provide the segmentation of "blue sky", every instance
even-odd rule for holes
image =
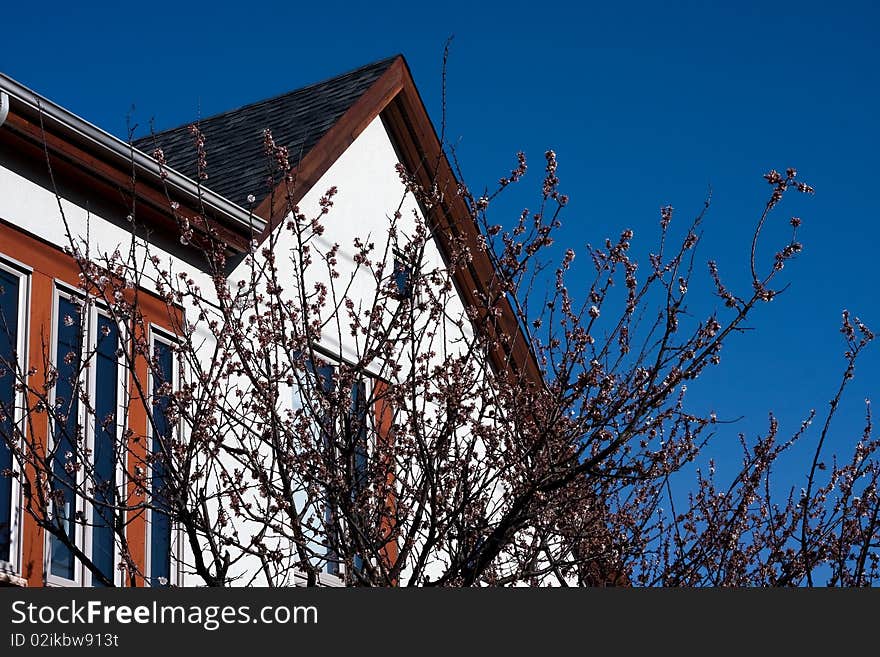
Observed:
[[[448,129],[470,185],[479,189],[507,172],[518,149],[527,152],[535,175],[547,147],[557,150],[563,190],[573,197],[564,228],[565,246],[579,248],[630,227],[636,232],[635,250],[647,251],[655,239],[659,206],[673,204],[680,224],[698,210],[710,184],[714,196],[700,260],[715,258],[733,286],[745,291],[748,242],[768,189],[760,176],[771,168],[797,167],[817,195],[785,202],[768,230],[768,252],[788,236],[787,218],[801,215],[804,253],[783,272],[792,289],[755,315],[754,331],[735,339],[722,356],[722,366],[690,389],[693,402],[726,417],[745,417],[718,438],[721,455],[739,430],[751,435],[765,429],[768,410],[779,413],[783,431],[793,431],[811,407],[825,410],[841,371],[840,310],[847,308],[880,331],[875,251],[880,237],[873,165],[880,147],[880,38],[880,12],[873,3],[695,3],[576,3],[390,2],[341,5],[322,3],[215,3],[192,6],[158,0],[148,3],[42,3],[39,12],[21,2],[5,7],[0,70],[98,125],[124,138],[129,113],[143,135],[151,119],[162,129],[290,90],[398,52],[404,53],[435,123],[440,115],[440,69],[444,40],[454,34],[448,85]],[[879,389],[880,345],[875,345],[861,362],[833,435],[832,445],[845,451],[861,432],[864,399]],[[797,463],[783,473],[798,488]],[[540,181],[534,174],[526,189],[537,190]]]

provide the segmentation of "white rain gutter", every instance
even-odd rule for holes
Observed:
[[[4,91],[0,91],[0,126],[2,126],[8,115],[10,98],[9,100],[9,94]]]
[[[8,115],[11,97],[41,118],[45,124],[55,123],[66,133],[93,150],[102,151],[116,161],[130,167],[133,162],[136,169],[157,179],[161,179],[159,164],[155,159],[43,97],[0,72],[0,127]],[[260,233],[266,228],[266,222],[236,204],[204,187],[199,188],[195,181],[165,165],[161,171],[167,175],[163,181],[172,192],[176,192],[194,202],[199,201],[228,222],[250,232]]]

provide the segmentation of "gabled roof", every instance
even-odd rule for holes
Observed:
[[[406,169],[426,188],[438,189],[443,199],[425,212],[440,251],[447,260],[453,240],[467,245],[473,257],[469,266],[456,270],[455,283],[465,305],[481,309],[481,299],[499,296],[497,272],[481,240],[480,231],[460,193],[460,187],[403,57],[398,55],[326,81],[199,122],[207,153],[208,188],[220,194],[231,193],[231,200],[242,204],[241,197],[253,193],[256,204],[246,204],[265,225],[265,229],[255,238],[261,243],[271,232],[373,120],[381,117]],[[489,356],[497,371],[510,372],[539,385],[543,380],[534,354],[512,307],[505,295],[501,294],[501,316],[480,317],[474,322],[499,342]],[[196,176],[196,154],[187,125],[135,143],[138,148],[151,153],[157,141],[170,165]],[[288,147],[294,184],[289,196],[284,181],[270,187],[261,131],[268,126],[276,143]],[[268,111],[278,109],[292,116],[272,116]],[[238,154],[230,144],[240,145],[243,151]],[[221,154],[223,143],[230,149]],[[237,163],[243,157],[248,165]]]
[[[247,197],[252,194],[260,201],[271,191],[267,185],[267,161],[264,149],[263,132],[270,129],[276,145],[288,147],[291,165],[296,166],[340,118],[395,61],[396,56],[366,65],[350,72],[281,95],[196,121],[205,141],[208,177],[203,186],[243,207],[248,207]],[[197,177],[197,155],[188,124],[134,140],[135,147],[150,155],[156,147],[161,148],[168,165],[193,179]]]
[[[489,356],[497,371],[511,373],[540,385],[543,380],[538,363],[510,302],[499,289],[498,275],[475,222],[460,192],[460,187],[403,57],[399,55],[302,89],[200,121],[206,141],[208,179],[202,187],[195,182],[197,158],[188,125],[136,141],[136,149],[0,74],[0,101],[7,92],[12,99],[7,120],[0,122],[0,145],[10,142],[22,154],[44,164],[49,159],[55,172],[68,176],[81,189],[90,189],[115,203],[121,221],[136,198],[139,218],[153,229],[173,236],[178,230],[176,217],[200,218],[192,224],[197,230],[206,220],[214,236],[224,240],[230,253],[242,254],[251,248],[252,240],[263,241],[373,120],[380,116],[406,168],[423,187],[438,190],[442,198],[425,211],[440,252],[447,258],[453,244],[467,246],[473,258],[468,265],[455,271],[455,283],[465,305],[477,309],[484,308],[481,299],[500,297],[501,315],[487,315],[485,309],[473,323],[498,341]],[[282,181],[274,190],[268,185],[262,130],[269,127],[277,144],[288,146],[294,184],[289,197]],[[163,170],[150,155],[158,140],[169,168]],[[245,202],[251,192],[255,197],[255,204]],[[197,251],[195,239],[189,248]]]

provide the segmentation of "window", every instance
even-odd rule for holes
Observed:
[[[323,444],[328,460],[343,468],[350,487],[350,503],[355,504],[367,485],[367,439],[368,419],[367,386],[366,381],[358,381],[352,387],[350,395],[350,407],[343,420],[344,435],[338,440],[334,418],[329,416],[321,416],[319,420]],[[336,550],[338,543],[336,528],[338,521],[335,508],[339,501],[331,499],[331,493],[327,490],[324,514],[324,523],[326,530],[326,573],[338,576],[342,574],[341,562]],[[310,364],[309,369],[315,377],[319,392],[326,395],[333,391],[335,384],[334,378],[335,368],[331,365],[318,365]],[[362,567],[363,562],[361,556],[354,556],[353,565],[357,570]]]
[[[21,393],[16,390],[16,375],[25,370],[25,329],[27,278],[22,272],[0,262],[0,570],[15,571],[18,549],[19,493],[17,480],[12,476],[15,464],[10,446],[19,443],[15,425],[20,418]]]
[[[167,459],[170,455],[174,427],[166,414],[168,410],[174,381],[173,352],[170,342],[153,335],[153,355],[154,361],[151,387],[153,396],[152,411],[153,420],[152,459],[152,500],[153,508],[150,513],[149,532],[149,581],[151,586],[167,586],[174,582],[172,575],[172,523],[169,515],[170,505],[167,496],[166,486],[168,467]]]
[[[72,297],[59,293],[57,297],[55,329],[55,366],[57,377],[53,391],[52,464],[52,521],[65,538],[50,533],[50,557],[49,576],[71,582],[78,582],[75,556],[69,545],[81,545],[78,534],[77,484],[78,460],[80,460],[81,428],[79,415],[80,377],[82,358],[83,327],[80,302]]]
[[[91,561],[109,581],[113,581],[115,577],[115,534],[117,479],[117,457],[116,453],[119,416],[121,370],[119,360],[120,339],[118,326],[108,315],[98,311],[95,320],[95,362],[93,368],[94,431],[92,441],[93,475],[94,491],[91,509]],[[100,579],[92,577],[93,585],[102,586]]]
[[[394,265],[393,274],[399,300],[400,299],[408,299],[412,297],[412,267],[403,253],[395,249],[394,256]]]
[[[346,448],[348,459],[348,480],[351,484],[351,498],[354,508],[358,510],[359,498],[367,487],[367,433],[368,411],[366,383],[358,380],[353,386],[351,393],[351,409],[346,421]],[[353,568],[360,571],[363,567],[363,559],[361,555],[356,555],[353,559]],[[364,523],[365,519],[361,518],[359,522]]]
[[[324,516],[324,523],[327,533],[326,560],[327,558],[326,573],[336,575],[340,574],[340,563],[335,547],[337,543],[337,537],[333,529],[336,523],[332,502],[329,498],[329,492],[327,492]],[[317,380],[318,388],[322,394],[326,395],[332,392],[334,385],[333,377],[335,369],[332,365],[318,365],[310,364],[310,368]],[[327,458],[332,459],[334,455],[334,422],[332,417],[323,416],[319,419],[323,445],[327,453]]]
[[[352,389],[352,400],[351,411],[347,421],[348,426],[347,437],[352,455],[352,471],[351,480],[353,484],[352,492],[353,498],[363,492],[367,483],[367,446],[368,412],[366,384],[363,380],[355,383]]]
[[[102,575],[112,583],[116,578],[116,521],[118,487],[121,481],[117,453],[120,420],[125,411],[120,409],[125,376],[120,361],[120,330],[114,320],[95,303],[58,288],[56,294],[54,354],[57,377],[53,391],[52,454],[53,495],[50,517],[64,536],[49,534],[49,562],[47,582],[59,585],[84,583],[103,586],[101,579],[82,567],[70,545],[82,549]],[[88,394],[89,404],[84,403],[83,392]]]
[[[134,530],[128,537],[136,567],[145,573],[149,584],[151,546],[166,571],[175,572],[167,564],[177,556],[176,544],[161,549],[169,543],[168,518],[162,540],[162,517],[152,526],[149,513],[125,508],[128,423],[132,421],[135,435],[146,435],[148,441],[135,449],[151,451],[154,434],[145,425],[142,411],[128,402],[127,386],[133,374],[142,372],[142,361],[134,373],[128,367],[124,345],[130,330],[102,304],[101,295],[87,296],[79,287],[78,266],[72,257],[0,221],[0,246],[14,245],[17,257],[29,263],[25,265],[0,252],[0,585],[5,581],[33,585],[98,585],[108,580],[120,583],[120,533],[124,527]],[[168,329],[184,317],[182,309],[173,309],[147,289],[137,294],[138,311],[147,323],[173,338]],[[28,475],[29,484],[50,493],[35,525],[48,531],[24,532],[23,475]],[[47,392],[43,411],[26,418],[29,398],[19,377],[35,364],[37,373],[30,381],[39,395],[45,377]],[[26,454],[45,454],[38,468],[20,473],[19,448]],[[146,394],[151,397],[153,381],[143,381]],[[35,581],[30,572],[42,574],[42,581]],[[157,467],[157,483],[165,474]],[[151,464],[147,464],[146,478],[151,477]],[[31,571],[25,564],[43,566]],[[91,560],[88,568],[79,555]]]

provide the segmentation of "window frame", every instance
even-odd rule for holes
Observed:
[[[392,273],[396,290],[395,295],[398,301],[403,301],[410,300],[418,303],[415,293],[414,286],[414,281],[416,274],[416,268],[407,256],[405,252],[402,248],[396,247],[392,249]]]
[[[51,318],[51,363],[57,367],[58,330],[60,298],[64,298],[83,304],[81,312],[89,312],[85,322],[81,357],[90,354],[93,360],[96,356],[98,315],[114,321],[107,305],[95,296],[85,294],[58,278],[53,280],[53,304]],[[44,552],[44,567],[45,581],[48,586],[69,587],[92,587],[93,583],[91,570],[77,559],[74,566],[74,580],[51,573],[51,534],[45,531]],[[80,511],[85,522],[74,520],[77,526],[76,545],[91,559],[94,506],[87,497],[76,494],[77,508],[74,512]],[[128,370],[123,354],[117,358],[117,376],[116,387],[118,412],[116,420],[117,440],[124,436],[128,423],[128,411],[125,402],[128,391]],[[89,422],[83,403],[77,402],[78,421],[83,427],[84,447],[94,457],[96,428],[94,422]],[[94,401],[97,382],[97,369],[91,363],[83,368],[87,371],[85,386],[90,399]],[[113,583],[118,586],[123,583],[120,570],[121,556],[114,533],[113,562]],[[125,491],[127,484],[125,463],[117,462],[115,466],[115,486],[118,491]],[[54,423],[50,420],[47,435],[48,444],[54,449]],[[78,487],[85,482],[84,470],[76,476]],[[49,393],[49,403],[55,405],[55,386]],[[124,344],[124,333],[120,330],[120,345]]]
[[[63,297],[74,303],[78,302],[87,305],[85,295],[68,284],[56,278],[53,282],[50,352],[49,362],[57,369],[60,310],[60,301]],[[73,571],[73,580],[52,573],[52,533],[44,531],[44,578],[47,586],[64,587],[82,587],[86,569],[80,560],[74,558]],[[74,494],[73,520],[75,528],[74,544],[85,552],[85,538],[86,528],[83,523],[77,521],[77,512],[81,511],[85,515],[85,500],[80,494]],[[55,423],[51,416],[48,420],[47,447],[49,452],[55,451]],[[77,401],[77,422],[83,426],[86,433],[88,429],[85,421],[83,403]],[[48,397],[50,408],[54,408],[57,389],[57,384],[51,388]],[[89,338],[88,332],[88,322],[84,322],[87,332],[82,336],[81,351],[86,351]],[[79,470],[76,476],[76,486],[82,485],[84,474]],[[51,515],[51,507],[46,512]],[[78,508],[82,503],[83,509]]]
[[[160,588],[181,586],[182,580],[181,564],[182,556],[182,534],[179,527],[171,520],[170,559],[169,580],[166,586]],[[152,587],[152,518],[153,510],[147,507],[145,515],[145,526],[144,575],[143,579],[145,587]],[[150,322],[149,327],[149,353],[151,358],[155,351],[156,340],[171,347],[177,343],[178,338],[168,331]],[[172,351],[172,391],[180,388],[179,374]],[[149,403],[151,407],[153,400],[153,368],[148,364],[147,388],[149,392]],[[149,443],[147,452],[151,452],[154,438],[153,429],[148,420]],[[152,472],[150,478],[150,495],[152,495]],[[180,431],[179,425],[173,430]]]
[[[19,366],[22,372],[27,372],[29,366],[28,349],[29,341],[31,288],[33,269],[0,251],[0,269],[18,278],[18,310],[16,342]],[[10,500],[10,532],[9,561],[0,560],[0,573],[20,576],[22,572],[21,565],[23,561],[23,543],[22,538],[23,512],[21,484],[18,477],[12,477]],[[26,429],[26,390],[18,390],[14,392],[15,413],[12,426],[17,426],[21,436]],[[11,465],[12,472],[18,472],[18,461],[13,457]],[[23,447],[23,441],[19,440],[19,448]]]
[[[124,353],[117,357],[116,393],[117,397],[116,434],[116,442],[122,439],[128,426],[128,411],[126,403],[128,391],[128,370]],[[92,357],[97,359],[97,331],[99,316],[114,321],[107,304],[92,298],[87,332],[89,350],[95,350]],[[84,533],[83,551],[92,558],[94,518],[94,505],[85,498],[83,514],[87,521]],[[115,462],[114,485],[117,491],[125,491],[127,487],[127,480],[125,464],[126,458]],[[115,585],[123,585],[123,578],[120,570],[121,556],[114,531],[113,538],[113,571],[112,578]],[[96,453],[97,417],[94,422],[89,422],[85,427],[86,445],[93,457]],[[87,390],[91,400],[96,400],[97,382],[97,367],[89,366]],[[83,565],[84,575],[84,586],[94,586],[91,571]],[[119,332],[119,348],[124,350],[124,332]]]
[[[375,412],[375,401],[368,403],[375,391],[377,377],[363,371],[361,376],[354,384],[362,383],[364,387],[365,423],[366,428],[365,447],[365,460],[368,465],[370,456],[376,449],[373,443],[377,430]],[[347,575],[346,564],[337,558],[332,561],[329,557],[334,553],[327,540],[323,562],[318,575],[319,583],[329,586],[344,586]],[[312,349],[315,356],[324,361],[324,365],[316,365],[306,356],[306,371],[315,379],[315,385],[320,385],[321,375],[318,371],[321,367],[331,367],[331,392],[337,385],[336,377],[339,367],[344,364],[351,366],[351,363],[338,356],[330,355],[324,350],[314,346]],[[292,388],[292,410],[304,408],[301,393],[295,384]],[[354,386],[348,391],[351,404],[349,415],[353,413],[355,400],[353,396]],[[339,439],[334,430],[330,437],[331,442]],[[329,522],[324,515],[320,522]],[[318,428],[323,434],[325,430],[322,426]],[[325,515],[330,507],[325,507]]]

